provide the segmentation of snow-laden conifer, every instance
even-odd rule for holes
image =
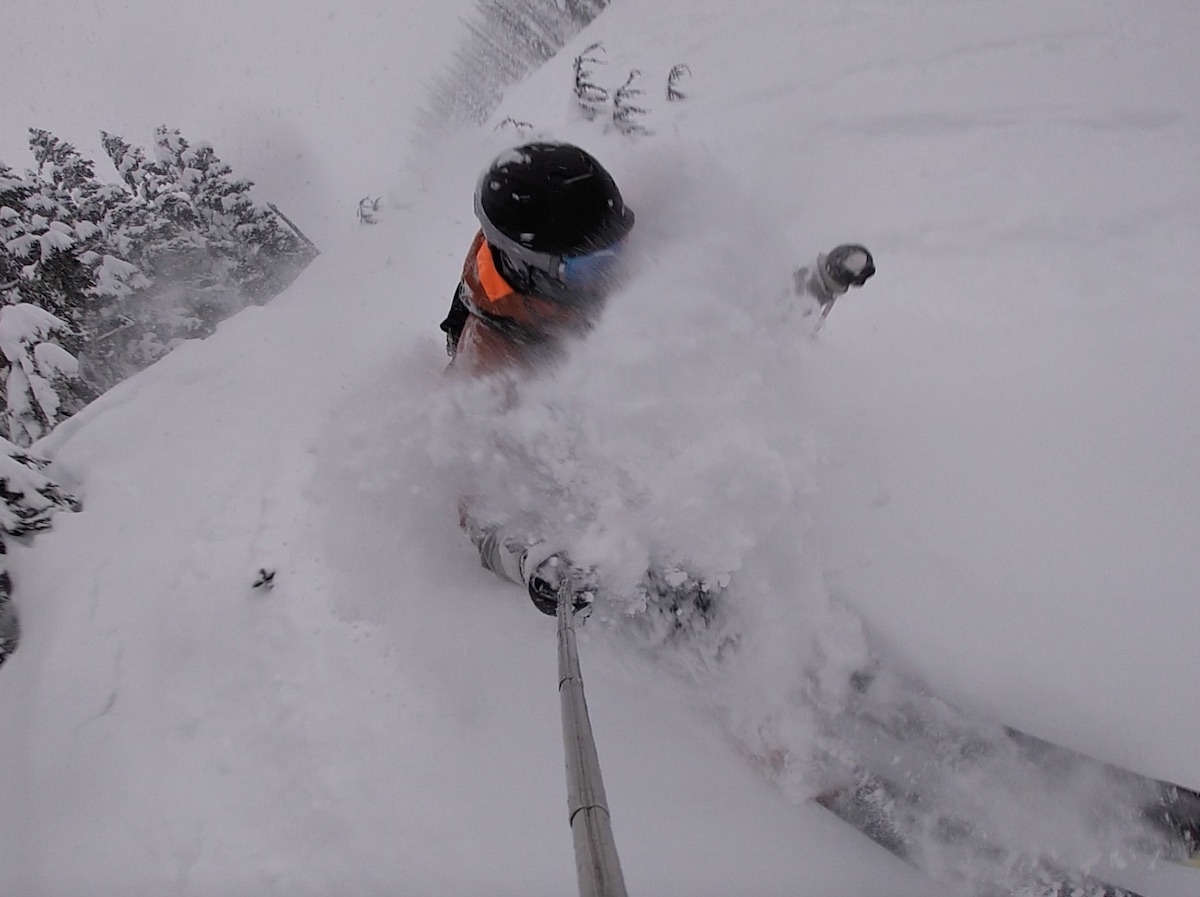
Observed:
[[[78,409],[64,406],[63,396],[77,396],[78,360],[60,344],[60,340],[74,336],[68,324],[45,309],[26,303],[0,307],[0,358],[4,373],[3,414],[2,420],[5,437],[20,446],[28,446],[55,425],[63,414]]]
[[[18,538],[48,529],[53,515],[60,509],[76,511],[81,507],[77,499],[51,480],[44,471],[50,465],[46,460],[22,449],[10,441],[0,438],[0,664],[16,649],[20,631],[17,615],[11,601],[12,583],[7,560],[7,542],[10,537]]]
[[[49,376],[37,370],[35,356],[13,349],[21,364],[0,358],[0,388],[17,392],[0,396],[0,404],[30,426],[7,424],[18,440],[30,438],[28,428],[42,431],[120,381],[157,360],[180,341],[208,336],[220,321],[249,304],[263,304],[287,286],[318,251],[275,207],[254,200],[249,180],[237,178],[207,143],[190,144],[179,131],[159,127],[152,159],[119,136],[102,132],[102,143],[119,176],[119,183],[103,183],[96,177],[95,165],[72,146],[44,129],[30,130],[30,148],[37,167],[22,176],[0,164],[0,299],[9,306],[24,305],[43,310],[57,322],[52,328],[44,318],[39,327],[77,363],[67,378],[62,369]],[[29,397],[48,388],[60,391],[56,400],[30,401]],[[10,346],[35,345],[29,339],[10,341]]]

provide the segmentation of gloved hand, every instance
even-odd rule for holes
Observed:
[[[595,584],[593,571],[573,565],[562,552],[549,555],[527,571],[526,578],[530,597],[535,607],[546,615],[556,616],[560,591],[564,586],[571,592],[574,610],[577,612],[591,604],[595,595]]]
[[[861,287],[876,272],[872,256],[865,246],[854,244],[843,244],[834,248],[830,252],[819,257],[819,269],[821,277],[829,291],[834,294],[844,293],[852,286]]]

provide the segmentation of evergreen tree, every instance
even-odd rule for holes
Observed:
[[[125,183],[134,193],[120,237],[127,259],[147,274],[154,285],[126,306],[140,325],[131,332],[139,338],[137,344],[124,346],[129,356],[151,360],[179,340],[209,335],[219,322],[250,302],[265,302],[281,291],[316,253],[290,229],[283,229],[275,212],[254,202],[250,196],[251,181],[236,178],[208,144],[191,145],[180,132],[163,127],[156,129],[154,160],[116,135],[102,134],[103,145]]]
[[[90,273],[90,283],[84,291],[83,316],[77,323],[85,330],[96,330],[95,320],[106,317],[106,308],[147,283],[144,277],[119,251],[114,255],[113,236],[125,224],[132,196],[121,185],[101,184],[96,178],[93,162],[81,156],[72,145],[43,130],[31,129],[30,146],[38,166],[38,176],[43,185],[42,193],[54,203],[60,220],[70,222],[75,240],[71,250],[77,259]]]
[[[12,583],[7,562],[7,543],[9,537],[22,537],[49,529],[53,514],[62,509],[81,510],[80,503],[48,478],[44,472],[49,465],[47,461],[24,451],[9,441],[0,439],[0,547],[0,664],[16,649],[20,633],[19,622],[11,601]]]
[[[20,289],[25,251],[19,255],[14,251],[18,244],[11,248],[9,244],[26,234],[22,212],[25,200],[33,191],[33,186],[0,160],[0,301],[9,304],[20,301]]]
[[[42,435],[60,419],[76,411],[95,395],[79,378],[76,355],[80,348],[84,319],[94,280],[93,273],[79,257],[80,235],[92,232],[86,225],[77,229],[72,206],[58,201],[54,184],[31,172],[21,179],[8,166],[0,166],[0,289],[5,305],[0,308],[0,428],[14,441],[25,445]],[[71,176],[63,174],[64,185]]]
[[[2,417],[6,438],[18,445],[28,446],[45,434],[67,413],[73,413],[82,403],[64,409],[63,395],[77,397],[78,360],[55,341],[71,333],[67,324],[44,309],[25,303],[0,307],[0,352],[5,372]]]
[[[76,240],[73,249],[92,270],[99,266],[101,259],[99,250],[104,249],[106,232],[111,229],[114,218],[129,199],[129,193],[119,186],[102,184],[96,178],[93,162],[81,156],[74,147],[44,130],[30,129],[30,147],[38,166],[37,173],[42,193],[55,205],[59,220],[70,220]]]
[[[78,240],[71,209],[56,201],[51,185],[33,175],[20,180],[12,176],[8,169],[3,181],[8,185],[7,196],[0,214],[0,233],[8,259],[4,266],[17,277],[4,279],[6,302],[27,302],[44,308],[68,321],[75,322],[81,315],[92,280],[91,273],[79,259],[74,249]]]
[[[128,258],[144,270],[147,276],[154,280],[168,279],[201,292],[209,291],[223,279],[213,271],[211,245],[206,233],[206,225],[187,191],[180,187],[178,172],[159,162],[148,160],[142,150],[131,146],[118,136],[102,132],[103,145],[114,165],[133,194],[118,239],[128,247]]]
[[[91,332],[83,362],[87,376],[104,384],[105,389],[157,360],[179,339],[205,334],[183,322],[188,318],[182,314],[176,294],[188,280],[181,271],[207,268],[207,255],[203,242],[194,234],[195,216],[189,202],[174,188],[165,172],[146,159],[144,152],[116,136],[101,131],[102,144],[121,178],[128,195],[111,216],[106,236],[111,252],[105,263],[120,273],[126,264],[125,276],[113,280],[130,288],[121,292],[115,312]]]
[[[31,128],[29,144],[37,166],[22,177],[0,162],[0,426],[15,442],[28,442],[108,388],[158,359],[180,341],[209,335],[220,321],[252,302],[263,304],[287,286],[317,251],[274,207],[254,202],[249,181],[236,178],[208,144],[189,145],[179,132],[162,127],[157,130],[154,160],[118,136],[102,132],[103,145],[122,180],[117,185],[98,182],[92,162],[47,131]]]
[[[189,196],[202,222],[210,253],[233,262],[229,277],[244,299],[258,303],[265,302],[282,290],[315,255],[312,245],[283,222],[275,209],[255,202],[251,195],[252,181],[234,177],[230,166],[219,159],[211,145],[202,142],[191,147],[178,131],[160,127],[155,134],[158,160]]]
[[[14,537],[21,537],[48,530],[55,512],[65,509],[73,511],[81,511],[81,504],[76,498],[50,479],[46,472],[51,465],[45,460],[0,437],[0,500],[0,533]]]
[[[102,145],[121,178],[136,198],[146,201],[161,192],[161,186],[167,179],[165,172],[147,160],[144,151],[138,147],[134,147],[119,136],[101,130]]]
[[[36,181],[41,207],[53,210],[60,227],[69,227],[73,242],[51,258],[43,259],[35,280],[70,298],[63,308],[54,303],[51,296],[29,296],[29,301],[59,317],[68,326],[57,331],[58,337],[80,360],[79,376],[70,382],[71,393],[62,396],[64,413],[71,413],[131,373],[119,357],[120,349],[95,338],[127,327],[129,318],[124,307],[130,296],[150,283],[138,266],[130,261],[116,238],[128,218],[132,194],[122,186],[98,182],[92,161],[82,157],[72,145],[41,129],[30,129],[30,148],[37,164]]]

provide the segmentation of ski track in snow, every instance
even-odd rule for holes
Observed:
[[[563,527],[581,553],[629,580],[649,553],[668,550],[733,578],[728,628],[744,649],[716,672],[692,651],[654,644],[616,601],[585,626],[580,652],[630,893],[927,897],[942,891],[810,804],[806,762],[815,734],[805,700],[835,700],[866,651],[858,614],[897,658],[959,704],[1115,762],[1200,786],[1191,745],[1200,742],[1192,630],[1200,485],[1195,353],[1200,121],[1189,91],[1200,24],[1185,1],[1134,11],[1118,3],[756,3],[753,14],[726,4],[618,3],[544,68],[510,91],[498,112],[588,147],[613,169],[637,215],[641,273],[555,381],[532,386],[516,415],[476,417],[467,430],[482,440],[498,429],[578,499]],[[108,395],[44,444],[86,507],[13,555],[25,641],[1,674],[0,867],[15,894],[280,894],[551,894],[574,888],[553,675],[553,624],[532,611],[524,595],[481,571],[456,527],[455,500],[468,473],[506,499],[456,434],[459,411],[487,409],[486,397],[447,385],[437,327],[474,228],[469,197],[477,170],[514,135],[488,126],[415,154],[403,201],[374,228],[335,227],[322,256],[283,298],[243,314]],[[873,248],[881,273],[862,293],[841,300],[817,342],[786,305],[790,267],[845,239]],[[570,58],[595,39],[606,43],[605,86],[641,68],[651,134],[628,141],[571,109]],[[688,63],[687,101],[668,105],[658,91],[675,63]],[[1163,881],[1145,897],[1189,897],[1190,881]],[[573,428],[545,440],[545,420],[568,409]],[[251,588],[260,567],[276,571],[271,591]]]

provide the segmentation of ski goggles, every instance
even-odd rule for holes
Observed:
[[[623,240],[602,249],[579,255],[560,255],[535,251],[508,237],[485,223],[483,230],[486,241],[507,256],[509,260],[523,265],[548,277],[543,285],[548,297],[567,304],[589,304],[595,297],[611,288],[617,276],[622,253]]]
[[[584,255],[564,257],[559,260],[557,278],[567,289],[586,291],[591,291],[608,286],[612,283],[617,272],[623,240],[611,246]]]

